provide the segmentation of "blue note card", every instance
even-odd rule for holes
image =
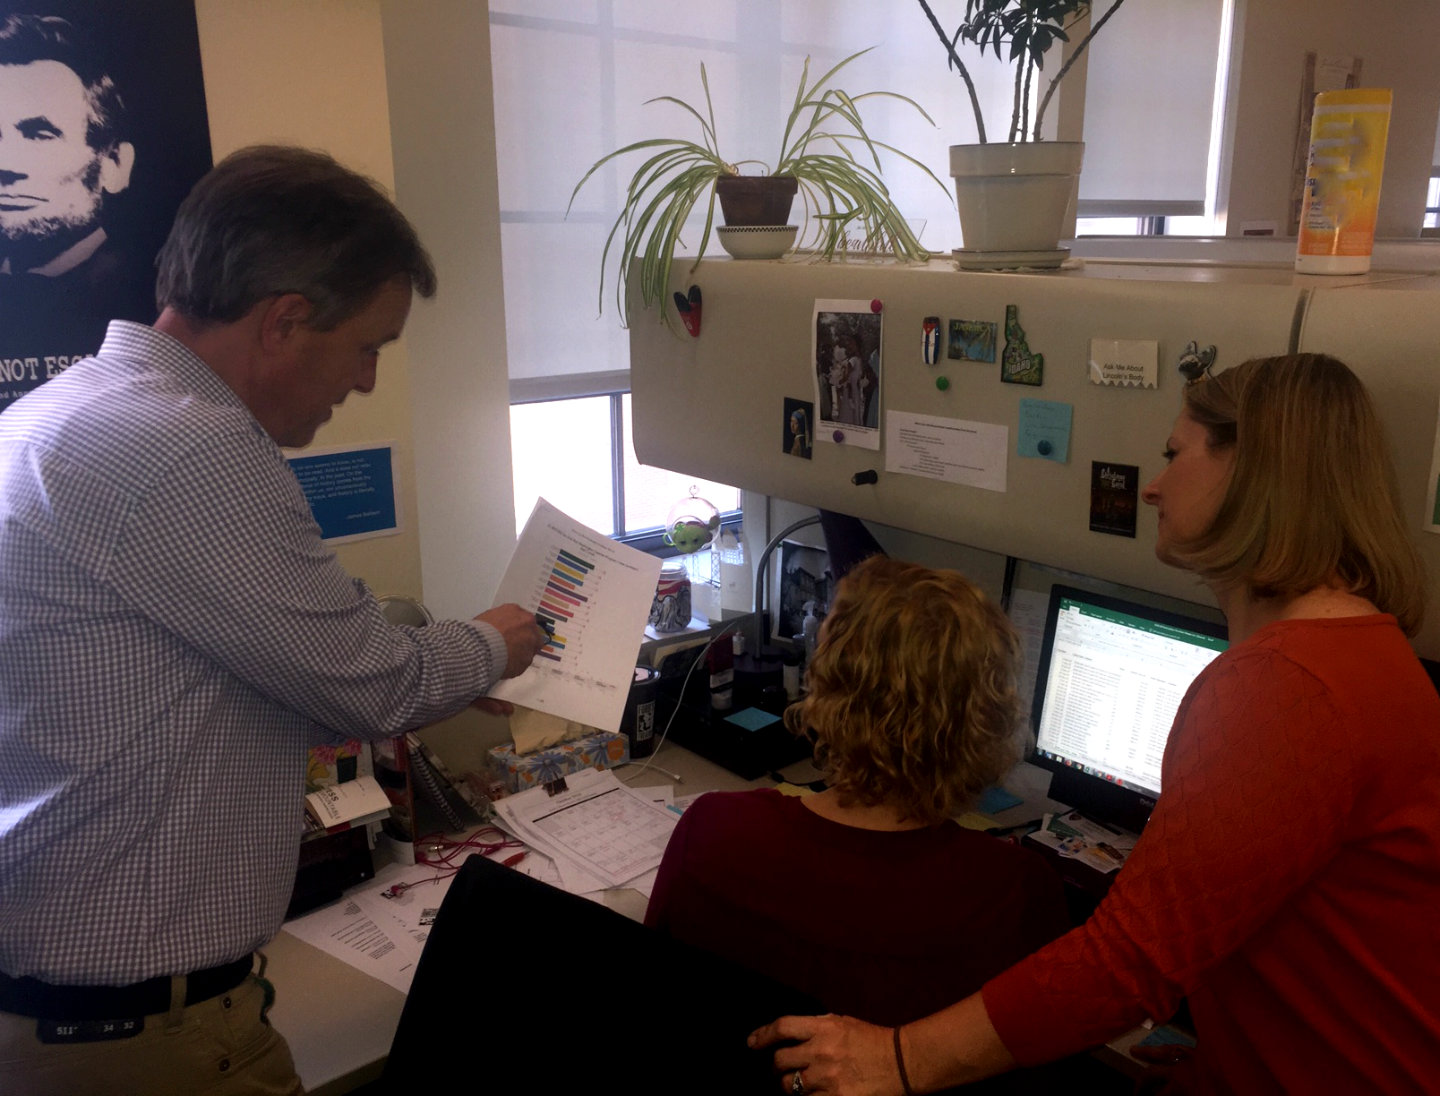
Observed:
[[[754,707],[749,707],[725,717],[727,721],[750,731],[757,731],[776,722],[780,721],[781,717]]]
[[[990,814],[1002,811],[1021,804],[1024,799],[1011,793],[1002,787],[995,786],[985,790],[980,797],[977,808],[981,813]]]

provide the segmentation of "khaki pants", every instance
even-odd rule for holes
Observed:
[[[38,1040],[36,1019],[0,1012],[0,1092],[7,1096],[228,1096],[304,1096],[287,1043],[264,1019],[265,985],[253,975],[234,989],[204,1002],[145,1017],[143,1032],[126,1039],[49,1045]]]

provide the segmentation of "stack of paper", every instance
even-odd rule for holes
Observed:
[[[626,787],[609,771],[585,770],[565,777],[566,790],[553,795],[543,786],[498,800],[494,806],[500,823],[526,844],[554,861],[563,888],[573,893],[586,894],[612,887],[628,886],[647,891],[678,817],[655,801],[650,790],[638,791]]]

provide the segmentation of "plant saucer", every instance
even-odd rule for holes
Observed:
[[[792,248],[798,231],[798,225],[784,226],[717,226],[715,231],[721,245],[728,254],[737,259],[778,259]]]

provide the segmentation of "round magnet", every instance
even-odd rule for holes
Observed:
[[[938,376],[935,381],[935,385],[938,390],[943,391],[949,390],[950,383],[947,377],[943,376]]]
[[[1049,455],[1053,452],[1053,447],[1050,441],[1046,439],[1043,439],[1038,442],[1036,447],[1038,452],[1045,457]]]
[[[833,431],[832,438],[834,442],[839,443],[844,441],[845,437],[844,432],[838,429]]]
[[[883,310],[883,305],[880,299],[876,298],[870,302],[870,306],[872,313],[879,313]]]

